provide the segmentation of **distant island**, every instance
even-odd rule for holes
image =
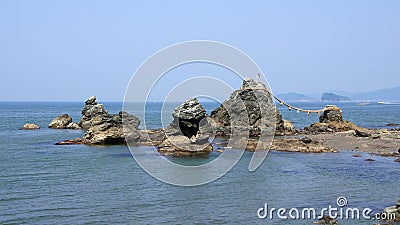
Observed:
[[[294,92],[288,92],[290,93],[278,94],[277,97],[279,98],[286,101],[301,102],[307,102],[316,101],[318,100],[314,98],[306,95]]]
[[[339,95],[332,93],[324,93],[321,98],[321,101],[350,101],[352,100],[348,97]]]

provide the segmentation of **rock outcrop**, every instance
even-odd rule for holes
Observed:
[[[40,126],[32,123],[26,123],[28,124],[24,124],[24,126],[20,129],[23,130],[35,130],[40,129]]]
[[[173,120],[165,132],[165,139],[158,146],[158,151],[163,154],[177,156],[195,156],[206,155],[213,150],[212,146],[209,142],[209,139],[213,133],[207,118],[206,112],[197,99],[193,98],[188,100],[176,108],[172,114]]]
[[[109,116],[108,111],[104,109],[103,105],[96,102],[96,96],[91,97],[85,101],[85,105],[81,113],[82,115],[79,125],[82,129],[86,130],[90,128],[92,125],[92,121],[98,121],[102,119],[103,117],[107,117]]]
[[[134,116],[122,111],[117,114],[109,114],[103,107],[103,105],[96,102],[96,97],[92,96],[85,103],[85,105],[82,111],[82,117],[80,123],[81,127],[85,129],[86,133],[82,138],[78,138],[57,143],[58,144],[99,144],[103,145],[112,144],[125,144],[127,140],[132,144],[139,142],[141,138],[145,138],[139,128],[140,120]]]
[[[324,108],[324,111],[320,117],[318,122],[312,124],[308,127],[304,127],[304,132],[307,134],[330,133],[337,132],[354,131],[354,135],[360,137],[370,137],[371,133],[368,129],[360,127],[348,121],[343,120],[342,113],[341,109],[333,105],[329,105]]]
[[[276,109],[274,102],[270,93],[265,85],[250,78],[243,79],[242,87],[238,90],[234,91],[227,100],[222,103],[220,107],[211,112],[211,117],[215,122],[221,135],[229,135],[232,124],[237,128],[249,129],[250,136],[258,136],[263,132],[267,132],[272,130],[275,125],[277,130],[284,130],[284,123],[280,114]]]
[[[80,129],[79,125],[77,123],[73,122],[72,123],[72,118],[67,114],[63,114],[59,116],[52,120],[48,126],[49,128],[58,129]]]

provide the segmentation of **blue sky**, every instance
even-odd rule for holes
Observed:
[[[203,39],[223,42],[239,48],[255,60],[265,74],[274,93],[294,92],[313,93],[336,90],[355,92],[400,86],[400,1],[395,0],[293,1],[113,1],[81,0],[37,1],[0,0],[0,101],[82,101],[93,94],[103,101],[122,101],[130,78],[138,66],[147,58],[157,51],[167,46],[183,41]]]

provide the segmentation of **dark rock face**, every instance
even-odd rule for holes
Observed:
[[[175,128],[179,128],[184,136],[191,138],[192,136],[196,136],[199,130],[199,124],[202,119],[206,117],[206,112],[196,98],[193,98],[188,100],[176,108],[175,109],[172,115],[173,117],[173,121],[170,126]]]
[[[226,101],[218,108],[211,112],[211,117],[215,122],[219,130],[229,135],[231,125],[235,124],[235,127],[241,127],[248,128],[251,136],[256,136],[264,131],[273,128],[275,125],[277,130],[284,130],[284,123],[281,114],[277,111],[270,92],[266,91],[265,85],[261,83],[248,78],[243,81],[242,87],[238,90],[234,91]],[[231,116],[229,113],[230,110]]]
[[[48,126],[49,128],[58,129],[80,129],[79,125],[73,122],[72,123],[72,118],[67,114],[63,114],[59,116],[52,120]]]
[[[25,124],[24,125],[21,129],[22,130],[35,130],[40,129],[40,126],[35,124],[29,123]]]
[[[329,106],[327,107],[326,107],[322,115],[321,115],[319,119],[320,123],[338,122],[343,122],[342,112],[339,107],[333,106]]]

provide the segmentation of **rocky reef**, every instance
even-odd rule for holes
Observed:
[[[191,98],[176,108],[172,114],[173,120],[169,126],[165,129],[165,139],[158,146],[158,151],[163,154],[177,156],[195,156],[206,155],[211,152],[213,148],[209,141],[212,134],[206,112],[196,98]]]

